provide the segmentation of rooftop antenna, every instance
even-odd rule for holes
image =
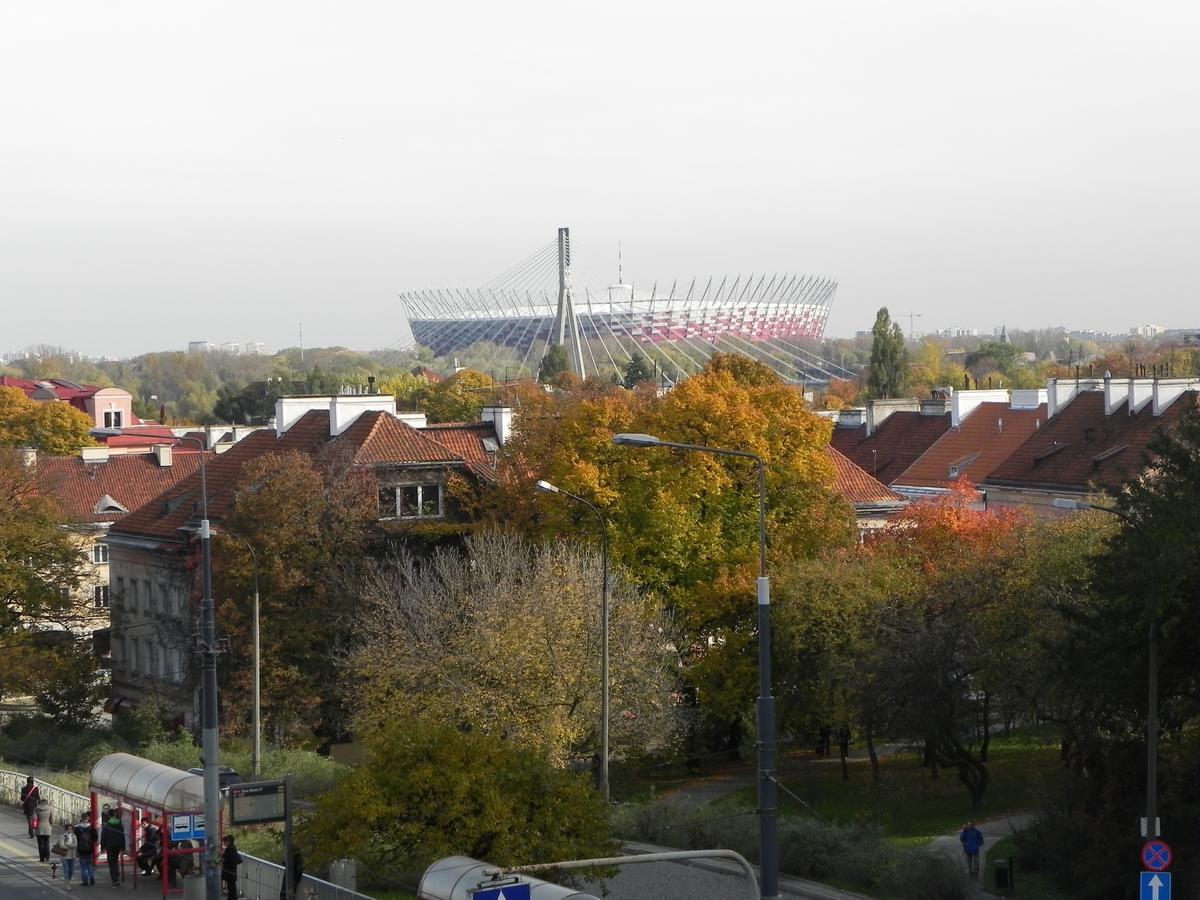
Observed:
[[[622,265],[622,252],[621,243],[619,240],[618,245],[618,285],[623,284]]]
[[[302,320],[299,323],[299,341],[300,357],[300,361],[303,365],[304,359],[303,330],[302,325]]]

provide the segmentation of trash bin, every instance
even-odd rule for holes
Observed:
[[[994,864],[994,884],[996,889],[1001,890],[1007,890],[1011,888],[1012,884],[1012,859],[1004,859],[1002,860],[996,860]]]
[[[183,888],[183,900],[205,900],[206,896],[206,882],[204,876],[200,874],[193,874],[184,877],[182,880]]]

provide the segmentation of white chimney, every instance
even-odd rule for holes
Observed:
[[[502,446],[507,443],[511,436],[514,416],[513,409],[509,407],[494,406],[492,407],[484,407],[481,412],[481,421],[492,423],[496,431],[498,443]]]
[[[159,467],[166,468],[172,467],[173,461],[173,449],[171,445],[163,444],[156,444],[153,449],[154,454]]]
[[[399,412],[395,413],[396,418],[415,429],[423,429],[427,427],[427,415],[423,412],[413,412]]]
[[[18,448],[17,451],[22,465],[28,469],[33,469],[37,467],[38,450],[33,447],[24,446]]]
[[[96,447],[87,447],[81,448],[80,454],[83,461],[89,463],[100,463],[107,462],[110,457],[110,449],[106,446],[98,446]]]

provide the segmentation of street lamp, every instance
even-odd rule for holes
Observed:
[[[609,590],[608,567],[608,542],[606,521],[600,509],[587,499],[559,488],[544,480],[539,480],[535,486],[538,491],[563,495],[586,506],[595,514],[600,526],[602,542],[601,673],[602,690],[601,707],[601,742],[600,789],[605,802],[610,801],[609,764],[610,679],[609,672]]]
[[[252,720],[252,780],[258,781],[261,767],[261,689],[260,684],[261,662],[260,639],[260,608],[259,573],[256,553],[250,542],[240,535],[227,530],[216,533],[222,536],[231,537],[241,542],[251,554],[254,577],[254,597],[252,630],[253,652],[253,697]]]
[[[203,515],[199,530],[202,552],[202,595],[200,607],[201,625],[200,649],[203,657],[202,682],[202,740],[205,829],[205,900],[221,900],[220,853],[217,834],[220,821],[220,810],[218,710],[216,663],[215,608],[212,592],[211,530],[208,515],[208,500],[206,474],[206,455],[208,448],[201,439],[187,436],[174,436],[173,441],[195,443],[201,451],[200,460]],[[98,437],[119,436],[128,432],[121,428],[95,428],[90,433]]]
[[[760,889],[763,900],[775,900],[778,895],[778,815],[775,765],[776,749],[774,698],[772,694],[771,655],[770,591],[767,564],[765,465],[762,457],[746,451],[667,441],[645,434],[616,434],[612,439],[616,445],[638,447],[657,447],[752,459],[757,465],[759,511],[759,576],[757,581],[759,673],[759,695],[757,703],[758,750],[758,788],[760,827],[759,843]]]

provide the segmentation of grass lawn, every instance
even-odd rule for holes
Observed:
[[[780,815],[815,815],[837,823],[868,822],[881,824],[896,843],[917,845],[960,828],[967,818],[985,819],[1035,807],[1037,799],[1059,779],[1059,746],[1034,740],[994,738],[989,753],[990,782],[980,810],[971,812],[969,794],[953,770],[944,770],[935,781],[912,752],[880,758],[881,782],[873,784],[867,760],[849,762],[850,779],[843,781],[839,760],[788,759],[780,761]],[[749,788],[721,801],[755,804],[755,791]],[[803,799],[808,808],[789,797],[787,790]]]

